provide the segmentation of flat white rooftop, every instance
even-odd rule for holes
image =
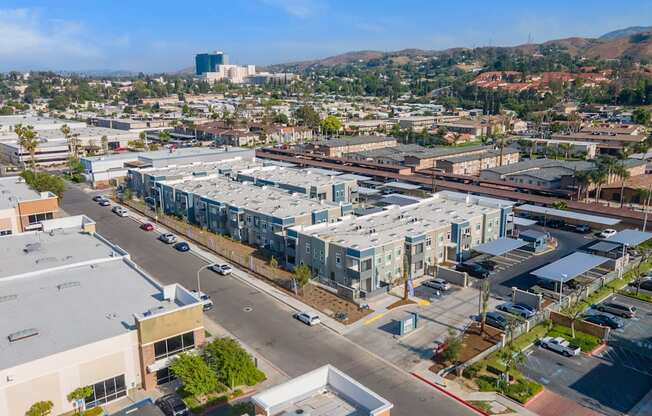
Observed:
[[[42,195],[38,192],[33,190],[27,185],[23,179],[17,176],[0,178],[0,209],[7,209],[16,207],[19,201],[23,201],[40,199]]]
[[[488,205],[482,200],[466,200],[464,194],[458,194],[462,198],[453,198],[456,194],[441,192],[419,202],[401,207],[392,206],[381,212],[359,217],[350,217],[339,222],[331,224],[319,224],[301,228],[297,227],[299,232],[346,247],[362,250],[373,247],[382,246],[391,242],[401,241],[408,237],[415,237],[431,231],[447,227],[453,223],[461,223],[482,215],[498,211],[498,206]]]
[[[221,177],[214,177],[204,180],[193,180],[185,181],[171,185],[176,189],[229,205],[242,208],[265,215],[281,218],[298,217],[337,207],[340,205],[326,201],[317,201],[302,195],[292,194],[273,187],[261,187],[238,182]]]
[[[272,166],[267,167],[244,170],[239,173],[260,180],[276,183],[280,183],[303,188],[309,189],[313,186],[318,187],[355,182],[354,180],[343,178],[336,176],[325,175],[320,172],[316,172],[311,169],[295,169]]]
[[[251,158],[244,158],[237,156],[231,159],[227,159],[211,162],[201,162],[190,164],[157,168],[144,168],[139,170],[140,173],[156,177],[162,176],[167,177],[175,177],[173,176],[184,177],[191,176],[198,173],[216,174],[220,171],[228,170],[233,171],[239,171],[254,168],[263,167],[263,163]]]

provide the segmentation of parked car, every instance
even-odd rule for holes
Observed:
[[[636,307],[617,303],[615,302],[604,302],[599,304],[595,307],[598,311],[605,312],[618,316],[626,318],[634,318],[636,311]]]
[[[549,228],[557,229],[561,229],[565,227],[565,222],[561,220],[549,220],[548,222],[547,220],[546,226]]]
[[[539,341],[539,345],[544,348],[549,350],[554,351],[567,357],[575,356],[579,355],[581,351],[579,347],[570,344],[568,341],[561,337],[544,337]]]
[[[110,201],[106,199],[103,199],[99,201],[99,205],[104,207],[109,206],[111,205]]]
[[[127,217],[128,215],[128,211],[124,208],[120,206],[115,206],[112,208],[112,212],[113,212],[119,216],[122,217]]]
[[[310,326],[313,326],[318,324],[321,322],[319,317],[317,314],[310,312],[300,312],[293,315],[294,317],[295,318],[304,323]]]
[[[445,280],[440,278],[437,278],[423,282],[423,286],[442,291],[448,291],[450,288],[450,284]]]
[[[209,269],[219,274],[223,275],[227,275],[231,274],[232,270],[231,266],[227,264],[214,264],[210,266],[209,265]]]
[[[108,199],[102,195],[95,195],[97,196],[93,196],[92,199],[95,202],[99,202],[104,199]]]
[[[583,320],[597,325],[606,326],[612,329],[623,328],[624,324],[623,320],[619,318],[600,314],[590,315],[583,318]]]
[[[617,231],[613,229],[604,229],[599,235],[600,238],[606,239],[612,237],[617,234]]]
[[[197,292],[196,290],[192,290],[193,295],[198,299],[201,301],[204,312],[205,311],[211,310],[213,307],[213,303],[209,295],[203,292]]]
[[[190,247],[188,243],[184,241],[182,241],[177,243],[173,246],[177,251],[184,252],[190,251]]]
[[[642,279],[640,283],[640,289],[646,290],[648,291],[652,291],[652,279]],[[636,287],[638,286],[638,282],[632,282],[632,286]]]
[[[490,275],[490,270],[478,264],[472,263],[463,263],[456,265],[456,270],[459,271],[468,273],[471,276],[479,278],[486,278]]]
[[[532,317],[536,314],[536,311],[532,308],[530,306],[518,303],[517,304],[507,302],[497,306],[496,309],[500,311],[506,312],[515,315],[520,316],[523,318],[528,319]]]
[[[506,317],[499,313],[495,312],[488,312],[485,316],[485,321],[488,325],[492,326],[501,330],[505,330],[508,325],[508,321]]]
[[[150,223],[145,223],[141,225],[140,228],[145,231],[153,231],[154,229],[154,225]]]
[[[190,411],[183,401],[178,397],[174,394],[168,394],[156,400],[155,404],[161,409],[166,416],[190,416]]]
[[[157,238],[161,241],[167,244],[172,244],[176,242],[176,236],[173,234],[169,233],[166,233],[162,234]]]
[[[487,260],[483,260],[476,263],[478,264],[490,271],[494,271],[497,264],[496,262],[488,259]]]
[[[583,234],[587,234],[591,232],[591,227],[587,224],[567,224],[566,229],[569,231],[571,231]]]

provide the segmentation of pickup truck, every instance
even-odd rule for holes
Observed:
[[[568,341],[561,337],[554,338],[552,337],[543,337],[539,342],[540,346],[549,350],[554,351],[567,357],[575,356],[579,355],[581,351],[579,347],[571,345]]]

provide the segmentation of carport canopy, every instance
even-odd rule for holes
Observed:
[[[511,251],[523,247],[529,243],[519,239],[501,238],[495,240],[479,245],[473,248],[473,250],[479,253],[492,255],[493,256],[499,256]]]
[[[610,238],[605,240],[612,243],[618,243],[622,245],[632,246],[636,246],[643,243],[651,238],[652,238],[652,233],[640,231],[638,230],[628,229],[619,232]]]
[[[533,275],[545,279],[563,283],[573,279],[610,260],[604,257],[589,254],[581,252],[576,252],[536,270],[532,272]]]
[[[600,216],[565,210],[563,210],[527,204],[526,204],[515,207],[517,211],[554,217],[567,220],[575,220],[593,224],[597,224],[607,226],[612,226],[618,224],[620,220],[608,217]]]

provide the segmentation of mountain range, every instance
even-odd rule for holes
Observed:
[[[491,47],[491,48],[528,54],[535,54],[543,47],[550,47],[555,46],[564,50],[573,56],[584,56],[589,58],[612,59],[619,59],[625,57],[638,61],[642,59],[652,60],[652,26],[635,26],[613,31],[596,38],[574,37],[547,41],[539,44],[526,44],[508,47]],[[271,65],[266,68],[272,71],[284,71],[301,72],[311,68],[336,66],[357,63],[364,63],[375,59],[390,58],[396,62],[403,63],[408,62],[417,57],[430,57],[442,55],[456,51],[464,50],[469,48],[453,48],[444,50],[405,49],[391,52],[372,50],[353,51],[321,59]]]

